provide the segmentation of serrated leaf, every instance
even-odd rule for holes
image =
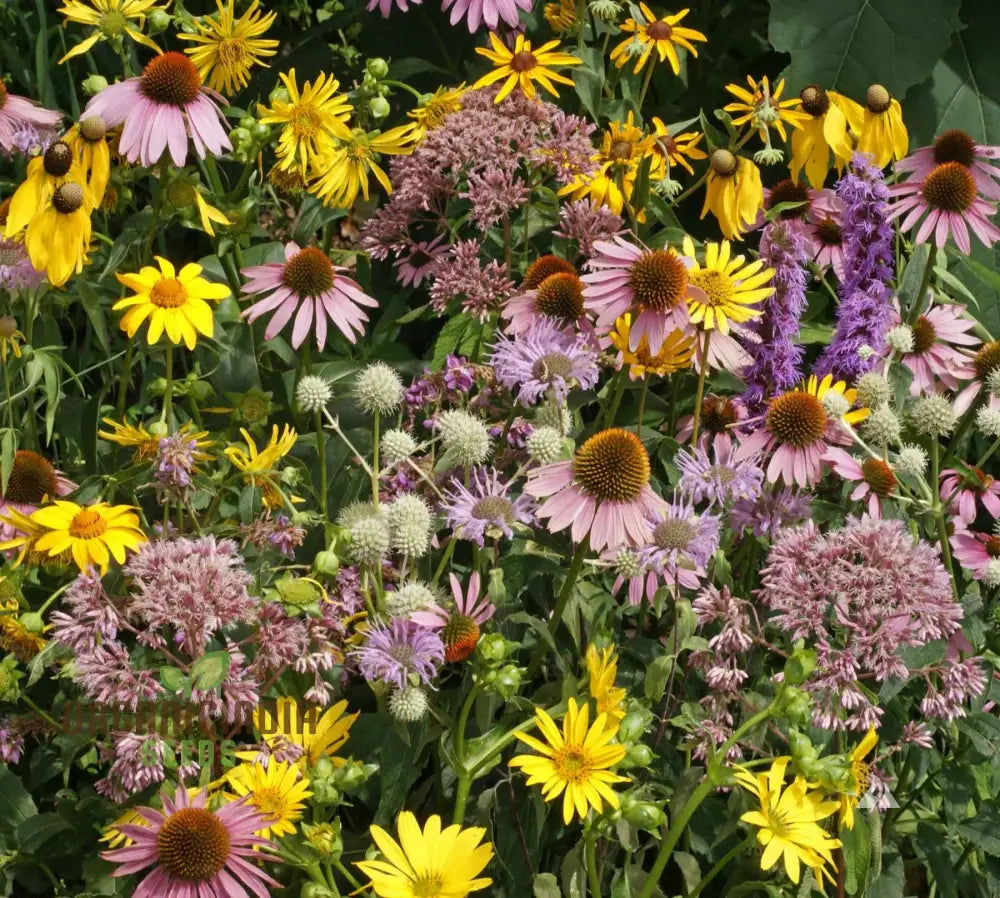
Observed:
[[[467,313],[461,313],[449,319],[440,332],[436,341],[430,367],[432,371],[437,371],[442,369],[449,354],[453,354],[465,335],[466,331],[472,323],[472,319]]]
[[[958,834],[963,838],[973,843],[976,847],[993,856],[1000,857],[1000,807],[995,800],[981,803],[975,816],[959,824],[956,828]]]

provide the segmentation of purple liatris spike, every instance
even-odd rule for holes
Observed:
[[[853,159],[849,171],[837,184],[837,195],[845,205],[843,224],[844,281],[840,286],[840,300],[835,337],[817,362],[816,373],[821,376],[829,373],[852,382],[879,364],[885,336],[891,322],[890,283],[894,275],[893,230],[886,220],[889,192],[880,170],[871,164],[868,156],[858,153]]]
[[[800,379],[803,348],[796,340],[799,331],[800,319],[806,305],[806,273],[804,267],[808,258],[808,245],[799,221],[778,219],[764,229],[760,243],[760,258],[768,268],[774,269],[772,284],[776,290],[761,304],[762,316],[749,325],[762,339],[745,342],[745,348],[754,361],[741,375],[748,386],[742,397],[751,416],[760,414],[769,396],[783,392],[795,386]]]

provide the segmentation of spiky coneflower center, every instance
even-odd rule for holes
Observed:
[[[985,541],[984,546],[986,553],[992,558],[996,558],[1000,557],[1000,537],[994,536],[990,536]]]
[[[881,498],[888,496],[896,486],[896,477],[888,464],[880,459],[868,458],[863,461],[861,466],[864,479],[874,494]]]
[[[309,297],[317,297],[331,289],[335,280],[335,273],[331,262],[321,250],[315,247],[308,247],[299,251],[285,263],[282,275],[283,283],[300,296]]]
[[[183,808],[170,815],[164,822],[157,837],[158,865],[177,878],[191,882],[204,882],[213,878],[225,865],[230,856],[231,842],[227,828],[217,815],[204,808]]]
[[[565,354],[557,352],[547,354],[536,360],[532,368],[532,377],[538,380],[550,382],[559,377],[567,381],[573,374],[573,361]]]
[[[683,301],[688,282],[688,272],[681,258],[671,250],[654,250],[641,257],[633,263],[628,282],[633,293],[635,302],[639,307],[663,313],[669,312]]]
[[[531,71],[538,66],[537,60],[533,53],[526,51],[522,51],[514,54],[510,61],[509,66],[512,71],[518,73],[523,73]]]
[[[18,450],[15,454],[4,497],[6,501],[21,504],[36,505],[41,503],[46,496],[54,496],[58,485],[58,477],[54,468],[44,457],[30,450]]]
[[[656,525],[653,530],[652,539],[657,546],[663,549],[681,551],[687,549],[697,534],[697,526],[694,520],[682,518],[668,518]]]
[[[52,198],[52,203],[55,210],[62,214],[71,214],[77,211],[83,205],[84,197],[83,187],[75,182],[67,182],[56,189]]]
[[[0,110],[6,105],[7,100],[8,92],[4,84],[0,81]]]
[[[513,518],[513,505],[510,500],[502,496],[487,496],[478,500],[473,506],[471,511],[472,517],[478,520],[511,522]]]
[[[911,328],[913,339],[913,347],[912,354],[920,354],[926,352],[935,344],[937,337],[936,331],[932,323],[928,320],[926,316],[920,316],[913,324]]]
[[[817,397],[802,391],[793,391],[774,398],[770,403],[766,417],[768,428],[781,444],[801,448],[807,447],[823,437],[827,421],[827,417],[822,404]]]
[[[70,536],[79,539],[93,539],[101,536],[107,531],[107,523],[101,514],[91,509],[84,508],[75,514],[69,525],[68,530]]]
[[[866,106],[869,111],[874,114],[881,114],[886,112],[890,107],[892,98],[890,92],[883,85],[875,83],[868,87],[866,94]]]
[[[161,278],[155,283],[150,291],[150,300],[152,304],[160,308],[168,309],[179,308],[185,304],[187,295],[184,285],[175,278]]]
[[[197,68],[185,54],[173,51],[168,51],[152,59],[146,66],[140,79],[140,87],[143,94],[149,99],[157,103],[182,107],[194,101],[199,95],[201,87],[201,79]]]
[[[522,284],[523,289],[527,290],[536,289],[551,275],[559,273],[576,274],[576,269],[571,263],[557,256],[551,254],[547,254],[540,257],[530,265],[525,274]]]
[[[61,139],[51,144],[43,155],[43,166],[45,173],[53,177],[63,177],[68,173],[72,165],[73,157],[72,149]]]
[[[18,327],[16,319],[11,316],[0,316],[0,339],[10,339],[17,333]]]
[[[782,210],[779,214],[782,219],[797,219],[805,216],[808,211],[809,192],[807,187],[786,178],[778,182],[771,190],[768,206],[769,210],[783,203],[800,203],[800,205]]]
[[[738,164],[737,158],[733,153],[726,149],[717,149],[711,154],[710,161],[711,167],[714,173],[721,177],[729,177],[735,174]]]
[[[935,163],[940,164],[947,162],[957,162],[970,167],[975,159],[975,144],[972,138],[964,131],[957,129],[953,129],[943,133],[935,139],[933,146],[933,156]]]
[[[825,217],[816,227],[816,235],[821,243],[825,246],[841,246],[843,242],[843,231],[840,224],[830,217]]]
[[[728,428],[735,424],[739,419],[738,412],[732,401],[724,397],[710,396],[703,399],[701,414],[702,425],[707,432],[714,435],[726,432]]]
[[[429,263],[433,259],[428,253],[421,249],[414,249],[411,253],[407,260],[407,263],[414,268],[418,269]]]
[[[648,482],[650,475],[650,465],[648,455],[640,440],[632,432],[617,428],[612,428],[598,433],[588,439],[576,452],[573,463],[573,472],[576,480],[590,496],[600,501],[615,501],[630,502],[637,499]]]
[[[994,340],[983,345],[977,353],[974,359],[974,366],[977,376],[981,380],[985,380],[995,371],[1000,368],[1000,340]]]
[[[469,657],[475,649],[480,633],[480,629],[476,621],[467,615],[459,613],[453,613],[442,631],[442,640],[445,645],[445,659],[450,662],[462,661]]]
[[[826,90],[815,84],[807,86],[801,90],[800,95],[803,110],[810,115],[814,117],[819,117],[823,115],[828,111],[830,104],[830,100]]]
[[[955,213],[965,212],[973,203],[977,193],[974,177],[967,167],[958,162],[947,162],[939,165],[926,176],[921,187],[921,194],[926,203],[933,208]]]
[[[536,310],[540,313],[568,323],[578,319],[584,314],[583,285],[576,273],[555,273],[545,278],[537,288],[535,300]]]
[[[634,143],[622,137],[611,142],[608,152],[608,156],[612,159],[625,161],[629,159],[633,156]]]
[[[673,34],[673,28],[666,20],[658,20],[648,25],[646,30],[649,37],[653,40],[659,41],[662,40],[670,40]]]

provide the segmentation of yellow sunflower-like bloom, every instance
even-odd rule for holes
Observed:
[[[619,69],[623,67],[636,56],[633,72],[638,73],[655,50],[661,63],[668,60],[675,75],[680,74],[680,63],[676,48],[681,46],[696,58],[698,54],[691,41],[707,42],[706,36],[698,31],[677,24],[689,14],[690,9],[684,9],[675,14],[658,18],[643,1],[639,5],[644,20],[629,18],[621,25],[621,31],[634,34],[620,43],[611,51],[610,58]]]
[[[486,831],[480,827],[463,828],[455,824],[442,829],[440,816],[434,815],[429,817],[422,830],[412,812],[402,811],[397,819],[398,843],[388,832],[373,824],[371,834],[384,859],[356,862],[356,866],[371,880],[371,889],[381,898],[464,898],[471,892],[486,888],[492,884],[491,878],[479,876],[493,857],[493,845],[482,841]]]
[[[92,201],[99,205],[105,194],[110,178],[111,166],[110,151],[106,137],[106,127],[103,119],[98,116],[88,116],[75,125],[62,139],[71,149],[75,160],[83,174]]]
[[[745,255],[732,256],[730,242],[725,240],[720,243],[710,242],[705,243],[705,260],[703,265],[696,260],[694,243],[689,236],[685,236],[682,249],[692,264],[688,271],[689,284],[699,289],[689,292],[688,305],[691,322],[705,330],[717,329],[724,334],[730,333],[730,321],[740,324],[760,316],[761,311],[753,307],[774,293],[774,287],[769,285],[774,275],[774,268],[764,268],[764,263],[759,259],[746,264]]]
[[[271,749],[278,749],[284,744],[294,744],[303,750],[296,765],[304,774],[322,758],[331,758],[335,764],[344,762],[334,756],[348,739],[350,730],[360,713],[347,714],[347,701],[340,701],[320,714],[316,708],[297,703],[294,699],[282,697],[277,699],[273,720],[270,710],[265,714],[259,709],[254,711],[254,726]]]
[[[553,82],[572,86],[572,80],[553,71],[551,67],[583,64],[582,60],[570,54],[557,52],[559,41],[550,41],[533,50],[530,42],[523,35],[518,33],[513,50],[508,49],[496,33],[492,32],[488,36],[493,49],[477,47],[476,52],[490,60],[496,68],[476,81],[472,89],[479,89],[502,80],[504,84],[497,93],[494,102],[499,104],[516,86],[528,98],[536,97],[535,81],[552,96],[559,97]]]
[[[231,96],[248,85],[250,71],[254,65],[267,66],[262,57],[275,56],[279,42],[275,39],[261,39],[276,19],[276,12],[264,13],[260,11],[258,0],[254,0],[242,16],[235,18],[234,0],[217,0],[218,17],[194,21],[198,34],[178,34],[178,39],[194,42],[199,45],[185,50],[199,71],[203,82],[210,88]]]
[[[240,432],[246,442],[247,450],[240,446],[230,446],[225,449],[225,454],[232,464],[245,475],[245,483],[261,489],[263,506],[273,508],[283,504],[283,494],[274,476],[279,460],[289,453],[297,440],[297,432],[286,424],[280,436],[277,425],[273,425],[270,441],[259,451],[253,437],[242,427]]]
[[[733,125],[739,127],[749,122],[756,128],[762,141],[768,143],[767,132],[768,128],[775,128],[783,141],[788,140],[784,124],[789,124],[792,128],[799,129],[808,117],[800,108],[801,104],[798,98],[784,100],[780,99],[785,87],[784,79],[779,80],[772,91],[768,77],[764,76],[760,82],[747,74],[748,89],[738,84],[728,84],[725,89],[738,99],[723,107],[727,111],[734,114]]]
[[[352,134],[346,123],[353,109],[345,94],[338,94],[339,81],[321,72],[314,83],[306,81],[301,92],[296,83],[294,68],[279,75],[289,95],[289,100],[275,99],[272,109],[258,103],[259,120],[264,124],[274,124],[283,126],[276,151],[279,167],[284,170],[296,169],[304,178],[314,158],[330,150],[334,138],[349,141]]]
[[[155,50],[158,54],[162,52],[156,44],[139,30],[144,26],[146,17],[152,12],[165,10],[167,6],[155,6],[156,0],[85,0],[64,0],[64,5],[57,10],[67,21],[90,26],[94,29],[90,36],[72,49],[59,60],[60,65],[70,58],[84,54],[99,41],[126,35],[134,41]]]
[[[764,203],[763,189],[759,169],[750,159],[734,155],[730,150],[720,149],[711,154],[711,168],[707,177],[705,201],[701,213],[701,219],[710,211],[717,219],[724,237],[739,240],[741,234],[754,224]]]
[[[111,428],[111,432],[98,430],[97,435],[103,439],[134,450],[134,462],[146,461],[152,458],[157,454],[159,447],[159,437],[152,435],[142,424],[136,425],[131,425],[124,422],[119,423],[110,418],[103,418],[102,421]]]
[[[867,407],[855,408],[859,394],[855,388],[848,388],[845,381],[834,381],[832,374],[827,374],[821,380],[815,375],[810,375],[807,381],[794,392],[803,392],[817,399],[822,405],[827,414],[831,414],[828,409],[836,407],[846,407],[848,410],[839,416],[839,420],[845,424],[853,426],[866,419],[872,411]],[[830,393],[839,395],[844,400],[830,401],[824,402],[824,398]]]
[[[117,819],[105,827],[99,841],[107,843],[109,850],[122,846],[130,846],[134,841],[128,837],[118,828],[122,825],[131,825],[150,826],[149,821],[134,809],[130,808],[124,811]]]
[[[21,607],[16,597],[0,601],[0,652],[13,654],[18,661],[25,665],[43,650],[47,643],[41,634],[28,630],[20,619]],[[40,632],[45,632],[52,627],[45,625]]]
[[[619,350],[619,364],[628,366],[630,380],[636,380],[651,375],[665,376],[690,367],[693,361],[695,346],[695,337],[676,329],[669,334],[658,352],[654,355],[649,352],[647,337],[643,336],[635,350],[630,349],[630,337],[632,321],[631,313],[627,313],[616,321],[615,328],[609,335],[612,345]]]
[[[148,539],[139,527],[139,519],[133,506],[123,505],[112,506],[102,502],[83,507],[71,501],[57,500],[26,516],[10,508],[3,519],[22,532],[19,536],[0,544],[0,550],[21,549],[21,558],[28,550],[54,558],[68,553],[82,572],[91,566],[96,566],[102,575],[106,573],[111,556],[120,564],[124,563],[126,550],[135,550]]]
[[[441,86],[437,88],[434,93],[424,99],[421,105],[407,113],[408,117],[413,119],[417,127],[414,139],[419,140],[429,131],[441,127],[448,116],[462,109],[462,98],[466,90],[464,82],[458,86],[453,88]]]
[[[380,155],[405,155],[412,152],[418,134],[416,124],[411,123],[380,133],[367,133],[357,128],[348,140],[338,141],[336,147],[317,160],[315,170],[322,172],[310,186],[309,191],[328,206],[347,209],[352,207],[359,193],[367,201],[369,197],[369,172],[388,193],[392,193],[392,186],[387,174],[378,164]]]
[[[859,131],[863,118],[863,110],[856,102],[833,91],[827,91],[817,85],[809,85],[800,92],[799,99],[800,108],[805,115],[800,128],[792,132],[791,140],[792,155],[789,166],[792,180],[798,182],[800,171],[805,170],[806,177],[812,186],[818,188],[822,187],[829,169],[831,151],[838,173],[850,159],[854,150],[848,133],[849,129]]]
[[[854,808],[868,791],[870,780],[870,766],[864,759],[874,750],[878,743],[878,736],[875,728],[871,727],[861,741],[849,754],[849,758],[854,786],[853,792],[840,795],[839,820],[841,825],[849,829],[853,829],[854,823]]]
[[[665,123],[659,117],[652,117],[654,149],[664,156],[668,165],[681,165],[689,174],[693,174],[693,168],[688,160],[702,160],[707,158],[707,153],[697,146],[704,135],[698,132],[686,132],[671,136]]]
[[[589,691],[596,704],[598,713],[607,715],[607,728],[617,733],[620,721],[625,717],[624,702],[627,694],[625,689],[615,687],[617,672],[617,654],[613,646],[599,650],[593,645],[589,645],[585,657],[585,662],[589,678]]]
[[[210,282],[200,276],[203,267],[189,262],[178,273],[172,263],[157,255],[155,259],[159,267],[145,266],[137,273],[115,274],[120,283],[134,291],[134,295],[123,298],[112,306],[113,311],[128,308],[119,325],[130,339],[148,318],[147,343],[153,346],[165,332],[170,343],[178,345],[183,341],[189,350],[195,349],[198,334],[211,338],[215,330],[212,311],[206,300],[219,301],[231,294],[226,285]]]
[[[510,766],[522,768],[528,776],[527,785],[541,785],[543,798],[548,802],[563,794],[563,819],[567,825],[576,813],[583,820],[592,806],[600,814],[606,801],[613,808],[619,807],[619,799],[609,784],[629,781],[609,771],[625,756],[625,746],[610,744],[618,728],[609,728],[607,714],[599,714],[593,725],[588,727],[589,707],[585,704],[581,707],[570,697],[561,733],[547,712],[540,708],[536,709],[535,720],[545,742],[520,732],[516,737],[540,754],[519,755],[511,760]]]
[[[775,758],[769,772],[756,774],[743,769],[735,769],[735,777],[740,786],[756,797],[760,807],[741,816],[740,821],[759,828],[756,837],[764,849],[760,862],[762,870],[769,870],[782,858],[789,880],[798,885],[802,864],[812,869],[817,882],[821,884],[824,876],[831,879],[830,870],[837,869],[831,852],[842,844],[839,840],[830,837],[818,823],[837,810],[838,803],[819,800],[815,793],[810,793],[806,781],[800,777],[784,788],[784,779],[789,757]]]
[[[892,161],[899,161],[906,156],[908,148],[908,133],[903,121],[901,106],[883,85],[873,84],[867,90],[863,117],[858,134],[857,151],[873,155],[876,166],[883,168]]]
[[[259,763],[242,764],[232,769],[226,777],[228,783],[237,796],[248,796],[247,803],[255,808],[262,814],[266,825],[254,833],[264,839],[295,834],[296,824],[302,817],[306,799],[312,795],[307,781],[303,779],[296,765],[271,758],[266,767]]]

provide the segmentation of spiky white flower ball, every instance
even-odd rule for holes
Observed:
[[[859,379],[856,386],[858,401],[862,405],[873,409],[888,403],[892,395],[892,388],[887,379],[880,374],[874,372],[870,372]]]
[[[911,444],[906,444],[900,449],[896,463],[896,470],[902,474],[916,477],[923,476],[927,469],[928,459],[927,453],[922,447]]]
[[[425,554],[429,546],[431,531],[431,512],[425,501],[416,495],[407,494],[397,497],[387,508],[387,513],[391,537],[392,548],[412,558],[418,558]]]
[[[873,347],[867,344],[862,344],[857,350],[857,356],[863,361],[868,361],[876,353]]]
[[[369,365],[360,372],[354,385],[354,396],[357,403],[362,410],[369,414],[379,413],[386,414],[396,411],[403,401],[404,389],[401,379],[393,368],[382,362],[376,362]]]
[[[588,5],[589,10],[597,19],[610,22],[615,20],[620,15],[622,10],[621,5],[613,0],[592,0]]]
[[[992,397],[1000,397],[1000,367],[991,371],[987,376],[985,383],[987,389]]]
[[[303,412],[311,414],[322,410],[332,397],[332,390],[330,384],[324,378],[314,375],[306,375],[298,383],[295,394],[296,401],[299,407]]]
[[[380,448],[383,459],[389,464],[395,464],[411,457],[417,449],[417,444],[413,437],[406,431],[401,429],[392,429],[385,432],[381,439]]]
[[[344,507],[339,513],[337,517],[337,524],[347,530],[349,530],[358,522],[365,519],[381,515],[383,511],[371,502],[361,501],[355,501]]]
[[[850,410],[850,403],[844,395],[838,392],[831,390],[824,395],[822,399],[823,408],[830,417],[836,419],[843,417]]]
[[[624,578],[630,579],[639,575],[644,571],[635,553],[628,549],[620,549],[615,560],[615,572]]]
[[[353,559],[359,564],[366,567],[377,567],[388,554],[391,543],[390,531],[386,518],[380,515],[360,519],[355,522],[349,531],[351,539],[350,549]]]
[[[551,403],[546,403],[538,408],[535,418],[536,427],[549,427],[557,431],[563,436],[569,435],[572,426],[572,417],[566,405],[557,406]]]
[[[385,592],[385,608],[390,617],[405,618],[431,604],[436,604],[438,597],[434,591],[424,583],[419,581],[411,581],[401,585],[397,590]]]
[[[442,413],[438,420],[438,431],[443,447],[456,465],[471,466],[482,464],[489,456],[491,448],[491,439],[486,426],[482,420],[462,410],[450,410]]]
[[[995,588],[1000,585],[1000,559],[991,559],[987,566],[983,575],[983,583],[990,588]]]
[[[872,409],[871,414],[860,424],[860,432],[865,440],[875,446],[882,447],[898,443],[900,439],[902,426],[899,418],[890,406],[882,405]]]
[[[912,413],[914,425],[919,433],[933,437],[947,436],[954,429],[957,417],[952,404],[948,399],[940,395],[924,396],[916,401]]]
[[[886,335],[886,341],[893,350],[901,354],[907,354],[912,352],[914,347],[914,336],[912,328],[905,324],[900,324],[890,329]]]
[[[1000,438],[1000,409],[994,408],[987,405],[980,408],[976,416],[976,423],[977,427],[984,435],[993,439]]]
[[[528,438],[526,444],[530,457],[543,465],[551,464],[559,460],[563,453],[563,436],[554,428],[543,426],[536,428]]]
[[[392,692],[389,698],[388,705],[390,712],[395,719],[403,723],[415,723],[422,719],[427,713],[429,706],[426,690],[419,686],[410,685]]]

